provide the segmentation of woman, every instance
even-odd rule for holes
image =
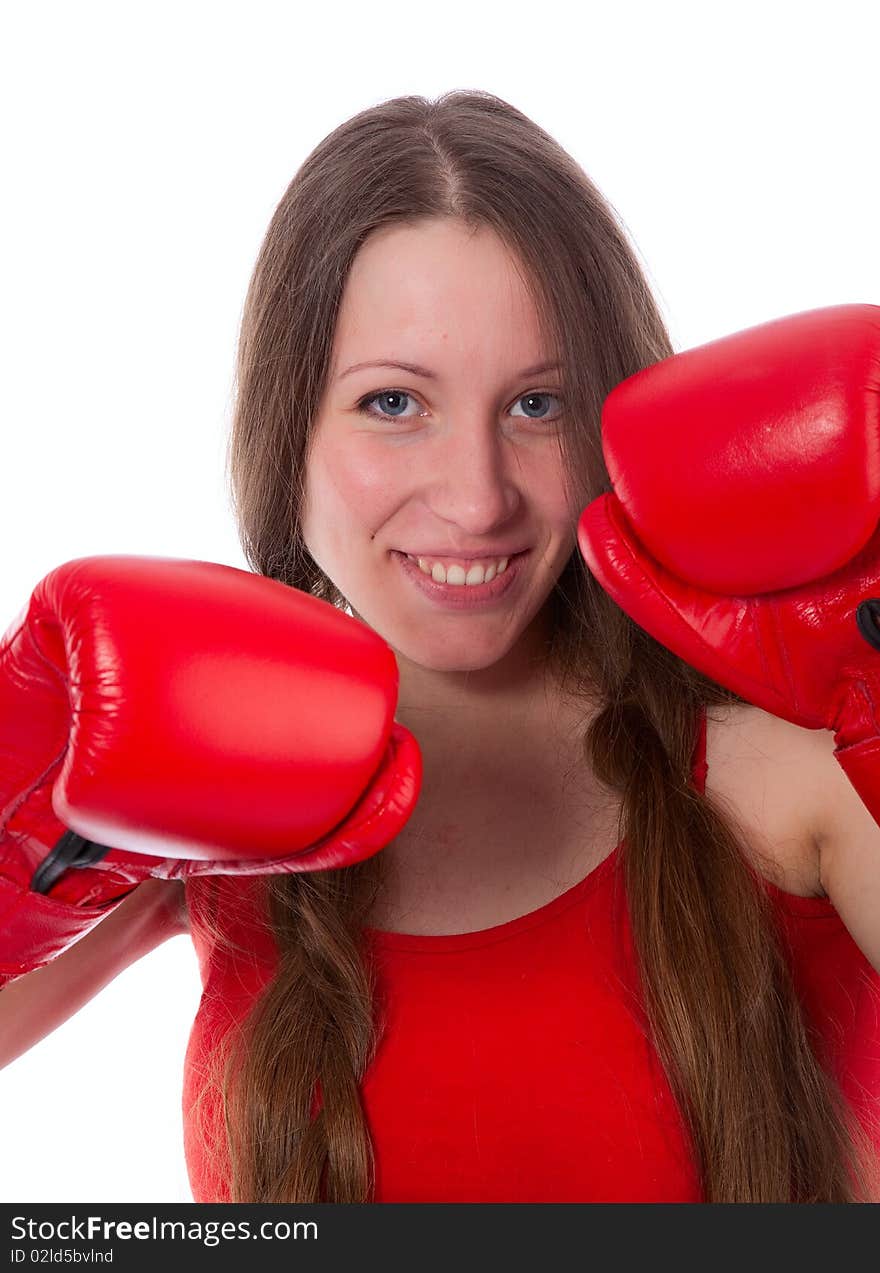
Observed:
[[[751,707],[652,641],[601,591],[575,548],[577,514],[609,485],[600,450],[600,406],[615,384],[673,352],[646,280],[611,210],[572,159],[517,110],[486,93],[386,101],[343,124],[308,157],[274,214],[251,281],[241,336],[230,468],[243,545],[253,570],[348,610],[390,643],[401,672],[396,719],[419,740],[424,768],[421,798],[407,825],[380,853],[345,869],[244,878],[214,875],[188,879],[177,923],[191,928],[206,985],[188,1048],[184,1100],[188,1162],[196,1201],[846,1201],[871,1195],[871,1147],[854,1112],[862,1057],[877,1046],[864,1006],[878,979],[823,892],[819,874],[820,790],[805,801],[791,777],[820,772],[814,735]],[[81,952],[136,902],[132,898],[78,946]],[[171,931],[164,880],[161,935]]]
[[[273,218],[254,272],[243,322],[231,462],[242,539],[252,568],[351,610],[391,643],[401,672],[397,718],[418,737],[424,760],[423,792],[410,823],[382,853],[352,869],[259,881],[270,897],[274,950],[232,1011],[253,1013],[228,1064],[233,1189],[194,1178],[194,1185],[249,1200],[599,1200],[603,1199],[826,1200],[850,1198],[848,1120],[834,1081],[818,1061],[769,903],[754,888],[747,861],[761,868],[807,983],[816,931],[852,946],[819,884],[812,808],[791,780],[814,736],[747,706],[654,643],[601,592],[573,547],[577,512],[609,485],[600,450],[599,407],[618,381],[673,352],[645,279],[609,207],[573,161],[533,123],[494,96],[468,92],[385,102],[345,123],[315,149],[290,185]],[[685,1123],[682,1132],[662,1078],[646,1080],[641,1025],[652,1040]],[[204,1004],[190,1044],[190,1061],[205,1059],[216,1015]],[[216,879],[215,915],[228,919],[242,884]],[[710,783],[701,793],[700,732],[705,707]],[[188,888],[194,933],[205,930],[197,882]],[[868,965],[853,946],[848,995]],[[469,584],[472,558],[495,580]],[[543,945],[553,956],[529,979]],[[631,917],[633,959],[622,954]],[[412,366],[352,367],[381,359]],[[247,923],[238,942],[257,949]],[[201,1091],[190,1069],[187,1100]]]

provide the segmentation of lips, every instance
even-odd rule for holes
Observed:
[[[422,572],[416,563],[410,560],[406,554],[397,550],[392,550],[392,557],[396,560],[407,579],[430,602],[447,609],[465,610],[489,606],[511,592],[523,571],[524,562],[530,550],[524,550],[510,556],[506,570],[487,583],[473,585],[440,583]]]
[[[500,548],[484,549],[478,552],[452,552],[448,549],[426,550],[417,550],[413,549],[405,550],[406,554],[415,559],[422,557],[437,560],[469,561],[494,560],[504,557],[513,558],[528,550],[527,548],[521,549],[510,547],[498,547]]]

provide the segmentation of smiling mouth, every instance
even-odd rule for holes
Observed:
[[[431,600],[460,609],[493,601],[509,592],[522,572],[523,561],[530,551],[526,549],[505,558],[483,558],[489,564],[487,569],[474,565],[466,573],[462,564],[453,565],[448,571],[439,563],[426,562],[432,569],[425,569],[413,555],[392,549],[392,555],[399,563],[407,576],[420,592]]]
[[[435,557],[411,554],[406,554],[408,560],[414,563],[424,575],[437,583],[469,587],[491,582],[497,575],[502,575],[508,568],[512,555],[496,556],[484,556],[472,559],[466,558]]]

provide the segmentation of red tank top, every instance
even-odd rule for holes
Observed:
[[[624,892],[620,845],[584,879],[536,911],[488,929],[463,934],[418,936],[367,929],[368,951],[374,960],[385,1025],[378,1051],[362,1085],[362,1099],[376,1157],[376,1202],[696,1202],[704,1200],[686,1129],[646,1029]],[[255,880],[205,875],[186,882],[194,938],[204,989],[186,1053],[183,1101],[186,1158],[195,1202],[229,1201],[224,1175],[225,1149],[216,1094],[201,1092],[205,1058],[222,1033],[242,1018],[271,974],[276,959],[273,940],[253,922]],[[827,899],[792,896],[765,880],[790,949],[795,983],[849,1100],[866,1122],[880,1107],[880,980]],[[217,951],[197,917],[207,902],[248,953],[234,958]],[[694,760],[694,783],[702,792],[707,771],[703,715]]]

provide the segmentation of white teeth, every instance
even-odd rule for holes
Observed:
[[[432,563],[429,559],[418,557],[417,562],[420,570],[431,577],[435,582],[461,586],[470,586],[491,581],[496,575],[505,572],[510,558],[504,557],[495,562],[490,562],[487,568],[478,563],[470,566],[466,573],[462,566],[454,564],[447,569],[439,562]]]

